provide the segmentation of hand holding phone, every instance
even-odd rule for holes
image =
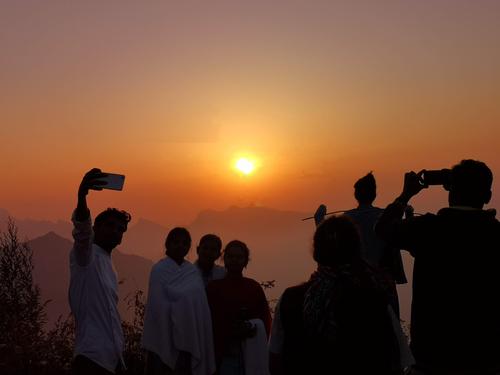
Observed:
[[[75,217],[77,221],[83,221],[87,219],[90,213],[87,205],[86,198],[90,189],[95,190],[109,189],[116,190],[122,190],[124,182],[125,176],[111,173],[104,173],[98,168],[93,168],[85,174],[80,184],[78,191],[78,200],[77,207],[75,211]]]

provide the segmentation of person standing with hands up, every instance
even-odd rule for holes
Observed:
[[[111,254],[114,248],[120,244],[131,217],[129,213],[113,208],[109,208],[97,215],[93,224],[87,202],[87,196],[90,190],[102,190],[103,183],[102,179],[108,174],[102,173],[100,169],[94,168],[85,174],[78,189],[78,203],[72,217],[74,245],[70,253],[70,274],[69,303],[76,322],[76,331],[74,357],[72,368],[74,374],[108,374],[115,373],[116,369],[124,365],[122,354],[124,340],[118,308],[118,284],[116,272],[112,263]]]
[[[414,258],[411,322],[411,349],[416,362],[413,374],[463,375],[468,374],[500,374],[500,276],[498,269],[500,262],[500,223],[495,217],[495,211],[482,209],[491,200],[493,175],[485,163],[474,160],[463,160],[450,170],[411,172],[405,174],[403,192],[382,214],[375,229],[378,235],[391,244],[399,248],[407,249]],[[403,213],[410,199],[430,185],[442,185],[448,192],[448,206],[439,210],[437,214],[429,214],[402,220]]]

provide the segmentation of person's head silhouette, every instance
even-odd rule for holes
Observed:
[[[449,191],[448,201],[450,206],[466,206],[480,209],[490,201],[492,193],[491,189],[493,180],[493,174],[486,164],[480,161],[472,160],[463,160],[452,168],[451,172],[450,185],[447,187]]]
[[[366,175],[358,180],[354,185],[354,195],[360,206],[361,205],[371,205],[376,197],[376,182],[372,172],[371,172]]]
[[[109,208],[102,212],[95,218],[93,227],[94,235],[94,242],[104,249],[109,252],[121,243],[124,231],[126,232],[129,221],[130,223],[131,218],[130,214],[124,211],[119,210],[115,208]]]
[[[249,249],[245,243],[241,241],[237,240],[233,240],[228,243],[225,248],[223,258],[225,267],[229,276],[234,275],[241,275],[244,268],[248,265],[249,259]]]
[[[332,216],[319,225],[315,233],[313,241],[313,258],[320,266],[337,267],[347,264],[351,264],[361,259],[361,242],[358,230],[352,220],[345,216]]]
[[[215,261],[219,258],[221,254],[222,242],[218,236],[214,234],[206,234],[201,238],[197,247],[198,263],[199,267],[205,270],[209,271],[213,268]]]
[[[165,241],[166,255],[171,258],[180,265],[184,260],[184,258],[188,253],[191,246],[191,237],[189,232],[186,228],[180,227],[176,227],[171,230],[168,234]]]

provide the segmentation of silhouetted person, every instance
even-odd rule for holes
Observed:
[[[484,163],[472,160],[464,160],[449,171],[444,186],[449,192],[448,197],[449,207],[441,209],[436,215],[430,214],[403,220],[403,211],[411,198],[427,187],[421,173],[410,172],[405,175],[403,193],[386,208],[376,227],[377,233],[395,246],[406,249],[414,256],[413,288],[411,326],[411,348],[416,361],[415,374],[500,374],[500,296],[500,224],[495,218],[495,213],[482,208],[491,199],[492,173]]]
[[[123,362],[122,354],[124,341],[118,307],[118,286],[117,277],[111,259],[111,253],[115,247],[121,243],[123,234],[126,230],[131,217],[127,212],[109,208],[101,213],[96,217],[93,226],[87,204],[86,197],[90,189],[101,190],[98,178],[106,176],[99,169],[95,168],[85,174],[78,190],[78,203],[72,218],[74,244],[70,254],[70,276],[69,299],[71,310],[75,318],[76,330],[73,373],[78,374],[106,374],[113,373]]]
[[[200,240],[197,249],[198,258],[195,263],[203,280],[205,287],[207,286],[210,281],[224,278],[226,272],[224,268],[214,263],[221,256],[222,243],[221,239],[215,234],[205,234]]]
[[[388,296],[369,265],[361,257],[361,241],[355,224],[346,216],[333,216],[319,225],[314,235],[313,256],[318,265],[317,269],[306,283],[286,289],[280,299],[275,312],[270,343],[270,367],[272,375],[285,374],[390,374],[400,372],[399,349],[393,325],[396,319],[390,310]]]
[[[255,324],[265,331],[262,352],[267,356],[267,339],[271,325],[271,315],[263,289],[257,281],[243,276],[243,270],[249,262],[249,250],[245,243],[234,239],[226,245],[223,256],[225,267],[227,272],[224,279],[213,281],[208,284],[207,293],[212,314],[215,347],[217,366],[219,375],[238,375],[248,373],[245,368],[248,364],[244,362],[244,355],[242,346],[243,342],[257,334]],[[267,360],[262,365],[267,371]],[[260,320],[260,322],[249,323],[254,320]]]
[[[185,228],[177,227],[169,232],[165,241],[166,257],[155,264],[151,270],[148,297],[145,312],[144,328],[142,345],[146,352],[146,368],[145,373],[149,375],[161,374],[190,375],[213,375],[215,367],[211,318],[204,285],[197,269],[193,264],[184,259],[188,253],[191,246],[191,236]]]
[[[354,185],[354,196],[358,203],[358,207],[354,209],[346,211],[345,215],[353,219],[360,231],[362,247],[361,248],[361,255],[364,260],[373,267],[378,268],[381,273],[391,292],[390,297],[391,305],[399,318],[399,301],[396,288],[396,284],[402,284],[407,283],[400,251],[393,247],[387,245],[387,243],[377,236],[374,229],[376,222],[384,210],[372,205],[376,197],[376,181],[372,171],[365,176],[356,181]],[[327,206],[321,205],[314,216],[317,223],[323,221]]]

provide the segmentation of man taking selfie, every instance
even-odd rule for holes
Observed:
[[[131,218],[127,212],[109,208],[96,216],[93,226],[86,199],[89,189],[96,190],[102,190],[104,183],[102,179],[107,176],[98,169],[94,168],[84,175],[78,191],[78,203],[72,218],[74,244],[70,254],[70,276],[69,299],[71,310],[75,318],[76,326],[76,332],[73,369],[73,374],[107,374],[114,373],[119,366],[123,364],[122,353],[124,340],[118,308],[118,287],[117,276],[111,260],[111,253],[115,247],[121,243],[123,235]]]

